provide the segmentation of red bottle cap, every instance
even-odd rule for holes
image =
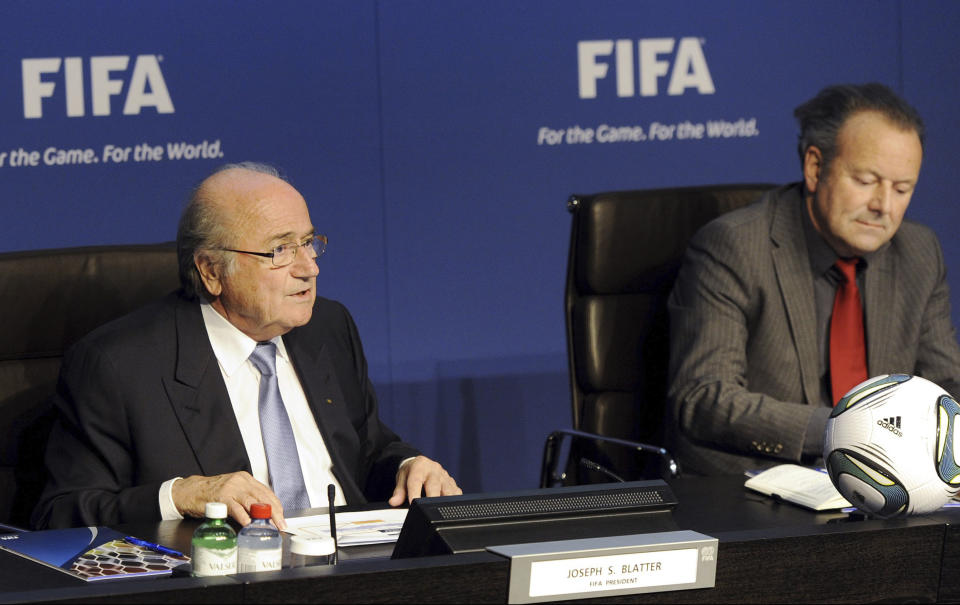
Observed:
[[[270,519],[272,512],[270,504],[260,503],[251,504],[250,512],[250,516],[255,519]]]

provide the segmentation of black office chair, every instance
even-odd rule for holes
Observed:
[[[44,451],[54,416],[50,400],[55,388],[63,353],[74,342],[95,328],[175,289],[178,285],[175,246],[170,243],[151,245],[126,245],[57,249],[0,254],[0,534],[6,524],[25,528],[45,482]]]
[[[668,317],[666,303],[689,239],[700,227],[721,214],[753,202],[773,186],[759,183],[625,191],[570,196],[567,206],[573,216],[568,261],[565,302],[569,371],[571,383],[573,431],[556,431],[546,439],[540,486],[640,479],[677,473],[676,463],[663,448],[663,417],[666,398],[669,349]]]

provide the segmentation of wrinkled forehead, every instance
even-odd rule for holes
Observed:
[[[845,146],[849,148],[856,145],[865,146],[874,146],[886,139],[896,138],[898,143],[907,143],[912,151],[919,151],[921,157],[923,152],[922,142],[919,134],[913,126],[899,122],[878,111],[864,110],[853,114],[844,121],[836,135],[836,143],[839,148]]]
[[[841,157],[855,168],[866,170],[879,171],[884,177],[896,180],[916,180],[923,157],[923,149],[917,131],[911,127],[906,127],[889,119],[877,112],[860,112],[846,121],[837,136],[837,160]]]
[[[232,170],[217,175],[222,177],[211,183],[210,200],[217,205],[225,228],[236,237],[252,244],[264,245],[282,239],[298,238],[312,233],[313,229],[306,204],[302,196],[290,184],[269,175],[241,170]]]

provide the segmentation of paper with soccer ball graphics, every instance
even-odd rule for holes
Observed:
[[[36,562],[87,581],[153,576],[170,574],[174,568],[189,562],[189,557],[165,554],[127,542],[124,535],[106,527],[81,527],[77,528],[27,532],[0,535],[0,548]]]

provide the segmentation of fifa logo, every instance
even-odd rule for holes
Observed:
[[[578,41],[577,46],[579,90],[579,97],[583,99],[597,98],[597,81],[607,77],[612,65],[616,81],[616,93],[618,97],[632,97],[636,95],[637,76],[639,76],[639,96],[646,97],[659,95],[661,79],[669,75],[666,91],[668,95],[677,96],[692,88],[702,95],[715,94],[715,87],[702,48],[703,40],[693,37],[683,37],[677,45],[675,38],[651,38],[638,40],[636,45],[637,69],[634,68],[634,42],[628,39]],[[676,46],[676,54],[670,58]],[[608,60],[612,54],[613,61]]]
[[[123,115],[139,115],[144,107],[151,107],[161,114],[174,113],[174,107],[160,67],[162,56],[154,55],[138,55],[133,62],[133,69],[128,78],[113,75],[127,71],[130,60],[129,56],[90,56],[86,71],[82,57],[49,58],[26,58],[21,60],[22,85],[24,118],[35,119],[43,117],[44,99],[51,99],[62,92],[66,115],[70,117],[82,117],[86,115],[86,92],[88,88],[94,116],[111,116],[111,99],[126,90],[122,111]],[[90,76],[85,80],[85,72]]]

